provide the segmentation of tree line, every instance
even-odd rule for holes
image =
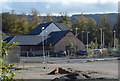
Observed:
[[[105,15],[101,16],[101,20],[100,23],[96,23],[96,21],[92,18],[91,17],[87,18],[83,16],[83,14],[79,15],[81,16],[75,17],[75,19],[72,23],[71,21],[71,17],[67,14],[69,13],[63,12],[60,13],[60,18],[58,19],[53,16],[52,13],[46,13],[46,16],[44,17],[40,16],[40,14],[37,10],[33,9],[31,11],[31,19],[28,19],[25,13],[21,13],[23,14],[20,16],[17,15],[12,9],[11,13],[7,12],[3,12],[2,15],[2,31],[6,33],[19,34],[27,34],[31,32],[35,27],[41,23],[46,22],[64,23],[66,23],[67,26],[69,30],[71,30],[75,35],[77,30],[77,36],[85,45],[87,42],[87,33],[89,30],[88,39],[89,39],[88,42],[89,44],[97,46],[94,48],[97,48],[98,44],[100,44],[101,41],[100,40],[101,33],[100,28],[102,28],[102,30],[104,33],[104,46],[111,46],[112,48],[114,39],[113,36],[113,31],[116,31],[116,42],[117,44],[120,38],[120,32],[119,34],[120,29],[120,25],[119,22],[120,16],[116,17],[118,21],[115,23],[113,27],[111,27],[111,20],[106,16],[108,15]]]

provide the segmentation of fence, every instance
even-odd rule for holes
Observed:
[[[51,61],[55,61],[53,60],[57,61],[61,61],[59,60],[64,61],[66,61],[70,59],[75,59],[73,60],[78,59],[89,59],[104,58],[109,58],[114,57],[114,55],[110,53],[106,52],[104,52],[101,54],[93,54],[92,52],[88,52],[90,53],[86,56],[87,55],[79,56],[75,55],[77,54],[71,54],[61,55],[57,55],[57,54],[53,52],[49,53],[49,51],[46,51],[45,54],[45,60],[46,62]],[[14,51],[14,53],[9,55],[6,57],[8,62],[11,63],[26,62],[43,62],[44,60],[43,56],[43,52],[41,51],[34,52],[34,51],[29,52],[27,51]]]

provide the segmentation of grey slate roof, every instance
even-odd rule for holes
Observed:
[[[13,36],[9,37],[4,41],[6,41],[10,44],[13,42],[19,42],[20,44],[18,45],[42,45],[42,36],[30,35],[23,35],[21,36]],[[49,36],[45,37],[44,36],[44,41],[45,45],[49,45],[50,44],[54,45],[64,37],[69,31],[70,30],[67,30],[63,31],[58,31],[50,33]]]
[[[46,27],[45,28],[49,26],[52,22],[48,22],[50,23],[42,23],[38,25],[35,29],[32,29],[34,30],[30,32],[29,35],[37,35],[41,33],[42,31],[42,27]]]
[[[42,31],[42,27],[48,28],[47,27],[52,23],[54,22],[49,22],[47,23],[42,23],[38,25],[35,29],[32,29],[34,30],[30,32],[29,35],[39,35]],[[66,24],[64,23],[54,23],[61,31],[68,30]]]
[[[1,36],[0,38],[2,38],[4,40],[9,37],[11,36]]]
[[[65,31],[63,30],[68,30],[68,29],[65,23],[55,23],[58,27],[60,30]]]
[[[6,41],[10,44],[13,42],[19,42],[20,44],[18,45],[38,45],[41,41],[42,43],[42,37],[41,36],[27,35],[23,35],[21,36],[16,36],[7,38]],[[48,37],[44,37],[44,39],[46,38]]]
[[[50,33],[48,38],[44,41],[45,43],[45,45],[50,45],[50,44],[54,45],[59,41],[69,32],[71,31],[68,30],[64,30],[66,31],[59,31]],[[46,41],[47,41],[47,42],[46,43]],[[41,43],[40,42],[40,44],[41,44]]]

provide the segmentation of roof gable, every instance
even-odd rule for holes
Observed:
[[[3,41],[7,41],[8,44],[12,39],[14,39],[15,36],[11,36],[7,38]]]
[[[59,41],[69,32],[71,31],[68,30],[64,30],[66,31],[61,31],[53,32],[49,34],[49,38],[48,38],[44,41],[45,43],[45,45],[49,45],[50,44],[54,45]]]
[[[39,35],[42,31],[42,27],[46,27],[45,28],[49,26],[52,22],[48,22],[50,23],[42,23],[38,25],[34,30],[33,28],[33,32],[32,30],[29,35]]]
[[[52,23],[57,27],[59,27],[57,28],[61,30],[60,31],[68,30],[68,29],[65,23],[57,23],[49,22],[47,23],[42,23],[38,25],[34,30],[33,28],[33,31],[28,34],[31,35],[40,35],[40,34],[42,31],[42,27],[45,27],[46,30],[47,26],[48,28],[51,23]],[[57,29],[56,31],[58,31]],[[52,32],[52,31],[51,30],[51,32]]]
[[[2,39],[5,40],[9,37],[11,36],[1,36]]]

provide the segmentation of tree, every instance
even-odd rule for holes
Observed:
[[[120,13],[118,13],[117,18],[116,17],[117,21],[114,25],[113,27],[113,31],[117,32],[116,33],[116,39],[117,37],[119,41],[120,40],[120,32],[119,34],[120,28]],[[120,42],[119,42],[119,43],[120,43]]]
[[[52,15],[51,13],[46,13],[45,22],[54,22],[55,20]]]
[[[100,28],[102,28],[103,33],[104,31],[104,36],[105,40],[104,38],[105,42],[106,47],[107,46],[112,44],[113,38],[113,34],[111,25],[111,21],[108,17],[107,15],[103,15],[101,18],[101,21],[99,25],[98,26],[97,31],[99,31],[95,34],[99,35],[98,39],[99,41],[98,42],[100,43],[100,35],[101,31],[100,33]]]
[[[95,49],[99,49],[98,48],[97,38],[95,36]]]
[[[7,23],[10,21],[9,16],[10,18],[10,13],[2,13],[2,31],[4,31],[6,33],[10,32],[9,28],[10,30],[10,26],[9,25],[11,24]]]
[[[94,49],[95,48],[95,44],[92,40],[90,43],[91,45],[91,49]]]
[[[32,19],[30,21],[30,26],[29,24],[30,29],[29,30],[31,31],[41,23],[42,23],[43,19],[39,17],[41,16],[40,15],[38,11],[34,9],[33,8],[31,12],[32,14]],[[38,17],[38,15],[39,15],[39,16]]]
[[[21,34],[25,34],[29,33],[28,24],[28,23],[25,13],[22,13],[22,17],[18,19],[18,25],[16,33],[17,32]]]
[[[7,49],[11,49],[14,45],[15,46],[19,44],[18,42],[10,44],[10,45],[6,42],[8,41],[2,41],[4,40],[0,39],[0,47],[3,49],[0,49],[1,57],[0,59],[1,63],[1,67],[3,68],[0,68],[1,75],[0,76],[1,76],[1,80],[4,81],[13,81],[15,75],[12,71],[12,70],[8,69],[11,68],[15,65],[14,64],[10,64],[8,65],[6,60],[5,59],[6,55],[13,53],[11,52],[13,51]]]
[[[18,18],[14,11],[15,10],[12,10],[10,15],[10,13],[2,13],[2,27],[3,29],[2,30],[6,33],[16,33],[17,27]]]
[[[82,31],[84,31],[84,34],[87,30],[87,25],[88,19],[83,16],[83,14],[79,15],[81,16],[75,17],[75,21],[73,22],[73,26],[72,29],[74,34],[76,32],[76,28],[79,28],[77,30],[79,34],[78,37],[81,41],[82,40],[81,35],[82,37],[81,33],[82,35]],[[85,39],[87,38],[85,33],[84,35],[83,35]],[[84,43],[86,43],[86,40],[84,40]]]
[[[75,50],[75,48],[72,42],[70,40],[69,43],[69,48],[68,49],[70,53],[70,55],[73,55],[73,53]]]
[[[117,34],[119,35],[117,37],[120,41],[120,32],[119,34],[120,28],[120,13],[118,13],[118,25],[117,30],[118,30]],[[120,42],[119,43],[120,45]]]
[[[90,31],[89,38],[90,41],[95,41],[95,37],[96,33],[95,35],[96,29],[96,25],[97,25],[95,20],[94,19],[90,17],[89,19],[88,17],[88,23],[87,24],[89,33]]]
[[[66,23],[68,30],[71,30],[72,32],[71,25],[72,27],[71,18],[67,15],[69,14],[62,12],[64,13],[60,12],[60,16],[61,14],[60,18],[61,19],[56,22],[60,23]]]

